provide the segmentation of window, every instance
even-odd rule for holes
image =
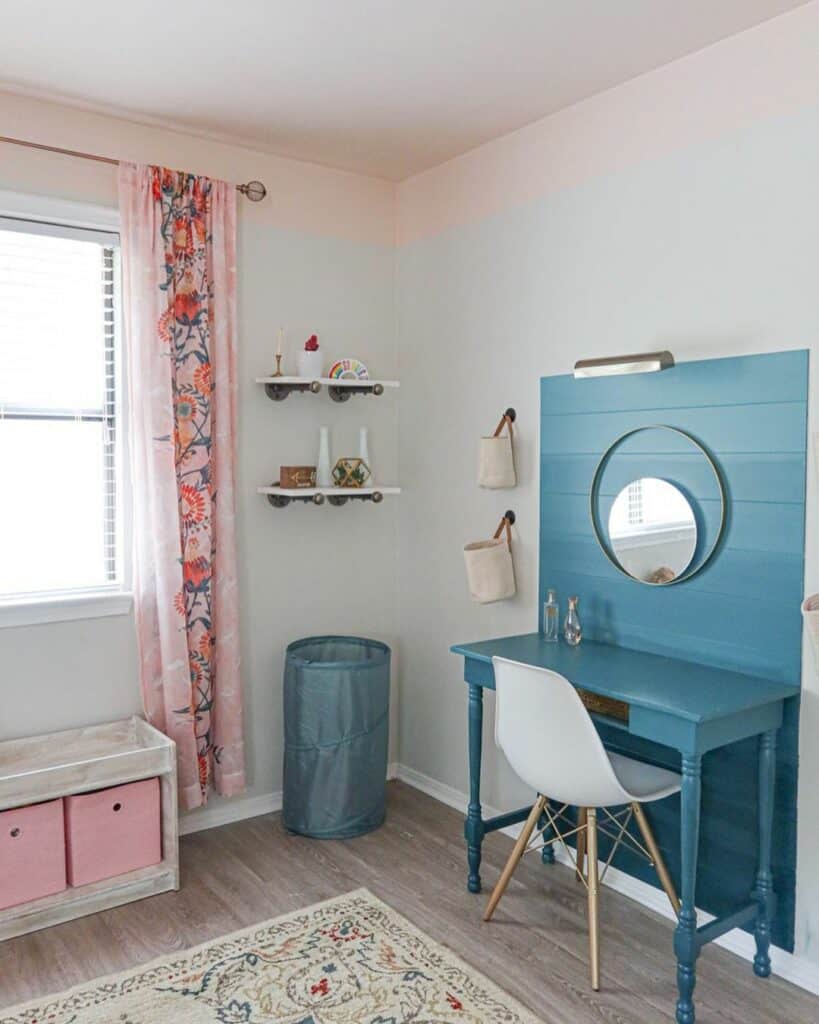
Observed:
[[[112,232],[0,216],[0,609],[46,602],[70,602],[100,615],[92,600],[123,592],[120,459],[118,309],[119,237]]]
[[[643,480],[637,480],[630,484],[628,488],[628,522],[629,526],[641,526],[644,520],[643,505]]]

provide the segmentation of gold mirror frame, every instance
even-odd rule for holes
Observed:
[[[648,424],[630,429],[616,438],[604,452],[597,465],[592,480],[589,498],[590,517],[594,533],[599,546],[611,564],[623,575],[634,582],[649,586],[669,586],[689,580],[698,573],[708,564],[715,553],[723,535],[726,515],[726,494],[724,484],[715,461],[707,449],[693,435],[679,428],[662,424]],[[637,579],[626,571],[615,557],[601,528],[597,510],[600,478],[609,458],[624,440],[642,431],[647,430],[666,430],[683,437],[702,453],[706,459],[714,475],[720,496],[721,505],[719,526],[714,540],[697,565],[670,581],[653,583]]]

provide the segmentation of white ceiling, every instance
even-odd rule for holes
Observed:
[[[246,143],[279,154],[400,180],[577,101],[802,4],[805,0],[232,0],[142,0],[138,2],[26,0],[4,4],[0,45],[0,88],[50,95],[72,104],[186,128],[200,134]]]

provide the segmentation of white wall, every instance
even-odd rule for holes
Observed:
[[[402,406],[399,429],[402,476],[406,491],[399,508],[398,617],[403,637],[401,743],[402,763],[462,792],[468,789],[465,689],[460,661],[447,651],[452,643],[534,630],[537,622],[539,377],[569,371],[577,358],[669,348],[682,360],[806,347],[819,359],[819,294],[816,287],[819,211],[819,5],[813,5],[630,83],[399,185],[397,295],[402,380],[413,401]],[[812,656],[806,651],[803,699],[796,950],[819,965],[819,794],[812,782],[819,769],[819,685]],[[518,512],[514,540],[519,593],[515,600],[484,607],[469,603],[461,550],[465,542],[488,536],[507,506]],[[475,485],[476,441],[510,404],[515,407],[519,486],[511,492],[482,491]],[[487,698],[484,798],[493,807],[519,806],[528,796],[494,749],[491,737],[492,698]],[[808,592],[819,589],[816,476],[810,463],[806,584]],[[810,408],[818,403],[815,364]]]
[[[391,184],[11,96],[0,94],[0,134],[222,176],[230,181],[263,180],[270,195],[261,205],[239,198],[239,436],[238,501],[242,645],[250,797],[263,797],[281,788],[281,666],[286,642],[307,634],[334,631],[371,635],[396,645],[394,598],[396,500],[387,498],[380,506],[357,503],[340,508],[303,506],[274,509],[254,489],[277,478],[280,463],[301,464],[315,460],[319,424],[330,424],[335,455],[357,454],[358,425],[371,425],[371,455],[382,483],[396,480],[397,393],[336,404],[325,393],[272,403],[253,379],[272,371],[277,325],[290,325],[293,337],[283,366],[293,372],[296,340],[317,331],[328,359],[352,353],[367,362],[375,376],[394,377],[397,372],[394,321],[394,189]],[[111,618],[0,630],[0,739],[109,720],[141,710],[132,617]],[[0,188],[116,206],[115,168],[4,145],[0,147]],[[57,508],[65,495],[47,495]]]
[[[281,669],[286,643],[303,635],[332,633],[372,636],[389,643],[398,658],[394,595],[398,498],[387,498],[379,505],[355,502],[340,508],[300,505],[276,510],[254,492],[257,485],[276,481],[280,464],[315,464],[320,423],[331,427],[331,458],[358,452],[358,426],[370,425],[372,468],[382,482],[397,482],[397,395],[388,389],[381,398],[354,398],[343,404],[331,402],[327,394],[291,396],[280,404],[268,399],[252,377],[272,371],[274,343],[265,318],[273,314],[288,324],[303,325],[302,340],[315,330],[333,358],[354,353],[385,378],[398,376],[394,337],[393,255],[389,249],[369,243],[306,237],[291,231],[261,231],[246,223],[241,239],[240,290],[243,344],[240,351],[239,553],[242,570],[240,618],[242,630],[249,762],[253,767],[251,794],[281,788]],[[397,719],[398,695],[393,689],[393,719]],[[396,744],[390,759],[397,760]]]

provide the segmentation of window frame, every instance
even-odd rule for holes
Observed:
[[[115,435],[114,452],[116,476],[115,491],[117,498],[116,547],[117,581],[109,586],[0,599],[0,628],[130,614],[132,608],[130,478],[127,455],[127,434],[123,426],[127,421],[127,396],[121,309],[121,285],[119,241],[120,221],[118,210],[108,207],[0,190],[0,216],[30,223],[35,234],[39,224],[45,234],[50,226],[65,229],[66,234],[75,231],[78,238],[86,231],[118,236],[114,252],[114,411]]]

